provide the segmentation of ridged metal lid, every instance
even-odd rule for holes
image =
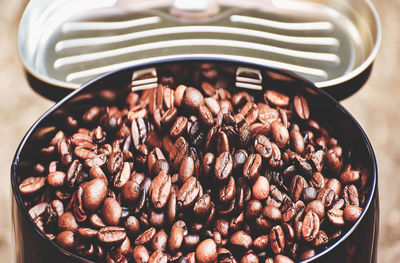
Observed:
[[[103,73],[134,65],[174,58],[214,58],[230,59],[291,70],[315,82],[318,87],[334,86],[356,77],[368,68],[375,57],[380,41],[380,27],[376,11],[368,0],[337,0],[333,1],[299,0],[155,0],[138,1],[118,0],[31,0],[26,9],[22,18],[18,35],[18,41],[21,58],[28,72],[38,79],[48,84],[69,89],[75,89],[85,82]]]

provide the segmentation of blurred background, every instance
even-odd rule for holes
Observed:
[[[343,105],[347,108],[363,127],[371,142],[377,157],[379,170],[380,212],[380,230],[379,239],[378,262],[383,263],[400,263],[400,142],[400,46],[400,0],[371,0],[377,9],[381,19],[382,27],[382,43],[374,64],[372,73],[366,85],[354,95],[342,101]],[[0,174],[3,180],[0,185],[0,262],[12,262],[14,253],[12,229],[11,206],[10,169],[13,156],[19,143],[32,124],[47,110],[55,103],[35,93],[28,85],[17,51],[17,27],[23,11],[28,1],[16,0],[12,1],[0,0],[0,92]]]

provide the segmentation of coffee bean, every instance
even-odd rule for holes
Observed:
[[[363,210],[363,209],[357,206],[353,205],[348,205],[350,206],[345,207],[343,211],[343,216],[346,221],[349,222],[353,223],[358,220],[359,216],[360,217]]]
[[[289,133],[287,128],[279,121],[273,121],[271,124],[271,135],[274,142],[276,143],[279,148],[285,148],[289,141]]]
[[[343,194],[344,202],[345,206],[353,205],[355,206],[359,206],[359,196],[357,188],[353,185],[346,185],[343,190]]]
[[[295,262],[288,257],[283,255],[276,255],[274,259],[273,263],[293,263]]]
[[[327,213],[328,218],[331,223],[336,226],[343,226],[345,223],[343,214],[343,210],[337,209],[331,208],[333,209],[328,210]]]
[[[194,88],[190,87],[189,87],[184,91],[184,95],[183,100],[185,106],[190,110],[195,110],[199,108],[199,106],[204,104],[204,98],[200,91]]]
[[[156,233],[156,229],[153,227],[150,228],[146,230],[135,239],[135,245],[145,245],[149,243],[152,240]]]
[[[305,98],[302,96],[297,95],[297,96],[294,97],[294,101],[293,102],[294,108],[298,116],[302,119],[308,119],[310,115],[308,104]]]
[[[168,235],[166,233],[162,228],[161,230],[157,232],[154,236],[151,241],[152,248],[155,250],[163,251],[164,252],[166,248],[168,239]]]
[[[255,140],[255,147],[258,153],[264,158],[268,159],[272,154],[272,148],[271,143],[268,138],[261,134],[258,134]]]
[[[102,218],[106,224],[111,225],[118,225],[120,220],[122,216],[122,209],[118,201],[111,197],[109,197],[104,200],[104,203],[101,211],[102,215]]]
[[[113,244],[122,242],[126,237],[126,233],[124,228],[123,227],[113,226],[109,226],[102,228],[98,231],[97,236],[98,240],[102,243],[107,244]]]
[[[99,178],[95,178],[87,183],[83,189],[83,193],[82,197],[83,205],[84,209],[88,211],[89,212],[93,212],[97,210],[101,205],[106,197],[107,193],[107,186],[104,180]]]
[[[240,249],[247,249],[252,245],[253,241],[250,235],[244,231],[241,230],[236,232],[230,237],[230,243],[234,246]]]
[[[262,209],[262,205],[260,201],[256,200],[252,200],[248,202],[246,206],[245,213],[246,218],[250,220],[257,218],[260,214]]]
[[[268,101],[270,103],[276,106],[281,107],[285,107],[289,105],[289,100],[290,98],[284,94],[274,90],[267,90],[264,94],[264,99]]]
[[[183,243],[184,233],[184,229],[176,223],[172,226],[168,241],[168,247],[170,251],[176,251],[181,247]]]
[[[309,242],[315,239],[319,230],[320,226],[320,221],[318,215],[312,211],[308,211],[310,212],[307,212],[304,218],[302,226],[302,235],[305,240]]]
[[[262,215],[265,216],[263,217],[272,221],[280,221],[282,219],[282,215],[279,209],[273,206],[266,206],[263,208]]]
[[[20,192],[25,195],[29,195],[34,194],[41,190],[45,185],[46,179],[46,177],[28,177],[20,183],[19,188]]]
[[[250,154],[245,163],[243,169],[243,176],[251,180],[255,180],[257,179],[259,175],[259,171],[262,164],[262,159],[261,155],[257,154]]]
[[[230,152],[223,152],[218,156],[216,160],[214,172],[218,180],[224,180],[228,178],[232,171],[233,166],[233,162],[232,157],[229,153]]]
[[[283,252],[285,247],[285,239],[283,230],[281,226],[279,225],[275,225],[270,231],[269,235],[270,245],[271,249],[274,254],[279,254]]]
[[[150,256],[148,251],[145,246],[140,245],[139,246],[135,246],[132,252],[132,256],[134,260],[134,262],[138,263],[149,262]]]
[[[160,209],[164,207],[167,203],[168,200],[171,193],[171,189],[172,185],[171,182],[171,178],[165,171],[161,171],[154,179],[151,183],[150,190],[149,190],[151,198],[152,204],[153,204],[155,208]]]
[[[177,194],[177,204],[181,207],[185,208],[191,206],[195,202],[197,197],[198,197],[200,190],[200,185],[198,181],[195,177],[192,176],[183,184],[181,188]]]
[[[75,244],[75,237],[74,232],[67,230],[58,234],[56,238],[56,242],[62,247],[65,249],[72,249]]]
[[[265,200],[269,195],[270,190],[269,183],[268,179],[267,178],[263,176],[259,176],[253,185],[252,189],[253,197],[258,200]]]
[[[206,239],[199,244],[196,249],[196,252],[195,256],[197,261],[203,263],[209,263],[214,262],[217,258],[218,254],[217,253],[217,247],[215,242],[211,239]]]
[[[236,189],[235,181],[233,177],[231,176],[230,176],[227,183],[220,188],[219,195],[219,200],[222,202],[227,202],[232,201],[235,195]]]
[[[148,262],[151,263],[166,263],[168,262],[168,258],[162,251],[156,250],[150,257]]]

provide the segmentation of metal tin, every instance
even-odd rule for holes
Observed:
[[[211,61],[191,60],[175,60],[159,63],[152,63],[129,68],[105,75],[90,82],[70,94],[55,105],[37,121],[27,133],[19,146],[15,155],[11,169],[11,178],[13,198],[13,218],[16,243],[16,263],[61,262],[93,263],[92,261],[82,258],[63,249],[42,233],[29,215],[19,191],[18,184],[23,177],[30,176],[32,168],[37,161],[37,153],[42,145],[57,132],[56,128],[63,125],[62,116],[73,115],[76,111],[83,112],[95,103],[108,105],[121,101],[132,89],[136,91],[152,87],[155,82],[166,74],[174,76],[179,83],[186,76],[192,77],[201,74],[204,68],[212,68],[217,71],[227,79],[228,83],[234,83],[232,87],[249,89],[262,94],[265,87],[275,87],[282,90],[300,91],[306,96],[310,106],[313,110],[313,119],[332,128],[335,136],[343,143],[344,147],[352,149],[352,160],[361,164],[370,172],[369,196],[366,197],[366,204],[362,214],[355,224],[350,227],[338,240],[320,253],[301,263],[360,262],[376,263],[377,259],[377,248],[379,217],[379,208],[376,159],[370,143],[366,135],[358,123],[342,105],[329,95],[317,87],[311,82],[292,73],[282,70],[234,61],[218,60]],[[148,76],[141,79],[140,75]]]
[[[115,0],[31,0],[24,13],[18,30],[18,42],[19,52],[33,88],[46,97],[53,97],[53,93],[60,98],[83,83],[101,74],[123,68],[140,64],[179,58],[229,59],[291,70],[314,82],[317,87],[326,89],[337,98],[342,98],[350,95],[363,85],[367,79],[379,46],[381,36],[379,19],[375,9],[369,0],[201,0],[194,1],[184,0],[149,0],[145,1]]]

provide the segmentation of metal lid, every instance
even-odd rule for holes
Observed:
[[[218,58],[235,60],[291,70],[314,82],[320,88],[337,86],[356,77],[368,69],[372,63],[380,43],[380,26],[376,11],[368,0],[226,0],[148,0],[144,1],[120,0],[31,0],[25,11],[20,24],[18,35],[18,44],[22,62],[29,73],[37,79],[50,85],[69,89],[76,89],[83,83],[101,74],[129,66],[175,58]]]

